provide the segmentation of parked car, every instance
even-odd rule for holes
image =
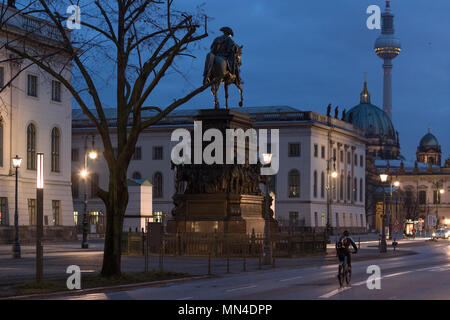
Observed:
[[[438,238],[445,239],[449,239],[450,237],[450,229],[448,228],[442,228],[444,229],[439,229],[432,233],[432,239],[440,239]]]

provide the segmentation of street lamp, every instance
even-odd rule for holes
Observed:
[[[42,244],[43,232],[43,202],[44,180],[44,153],[37,153],[37,181],[36,188],[36,227],[36,281],[40,282],[43,278],[43,248]]]
[[[331,188],[330,183],[331,185],[330,177],[330,175],[332,179],[336,179],[338,177],[338,173],[336,170],[336,157],[334,156],[327,160],[327,188],[326,186],[327,192],[327,217],[326,228],[325,233],[326,231],[325,237],[328,244],[329,240],[329,237],[331,233],[331,223],[330,219],[331,209],[331,198],[330,191],[331,193]],[[330,167],[330,162],[333,161],[333,169],[330,173],[331,168]]]
[[[272,264],[272,251],[270,235],[270,218],[269,195],[269,182],[270,176],[266,174],[265,185],[265,199],[266,203],[265,208],[265,226],[264,231],[265,235],[264,240],[264,259],[263,263],[266,265]],[[271,162],[272,158],[272,154],[268,153],[264,153],[263,158],[264,166],[270,167]]]
[[[18,170],[20,167],[22,162],[22,158],[20,158],[17,154],[16,157],[12,159],[13,163],[13,167],[15,168],[15,212],[14,217],[15,235],[15,239],[13,247],[13,258],[17,258],[15,259],[21,258],[21,249],[19,241],[19,233],[18,212]]]
[[[89,247],[88,243],[88,239],[89,225],[87,213],[87,180],[89,175],[88,166],[88,158],[92,160],[97,159],[98,155],[94,148],[94,141],[95,137],[92,134],[92,146],[90,151],[88,153],[87,141],[90,136],[85,136],[84,157],[84,168],[80,171],[80,175],[84,181],[84,191],[83,214],[83,226],[82,243],[81,248],[86,249]]]
[[[389,239],[392,239],[392,226],[391,211],[392,200],[393,184],[396,188],[400,186],[400,181],[393,181],[391,177],[390,182],[390,192],[389,205],[386,204],[386,195],[384,183],[388,182],[389,174],[380,174],[380,179],[383,184],[383,208],[382,225],[382,232],[380,244],[380,252],[387,252],[386,233],[385,229],[386,227],[386,218],[390,219],[389,220]],[[387,215],[386,210],[389,210]]]

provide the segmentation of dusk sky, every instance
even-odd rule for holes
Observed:
[[[241,72],[244,83],[244,106],[263,106],[288,105],[299,109],[325,113],[327,104],[337,105],[348,110],[359,103],[359,95],[362,89],[364,72],[368,72],[367,81],[373,104],[382,107],[382,60],[375,55],[373,45],[381,30],[369,30],[366,25],[368,6],[375,4],[384,9],[384,0],[333,0],[311,1],[236,0],[218,1],[176,0],[179,8],[194,8],[204,2],[203,11],[213,19],[208,25],[209,35],[194,52],[198,59],[184,59],[177,64],[186,77],[172,71],[151,96],[151,104],[163,107],[176,98],[201,85],[204,59],[214,38],[221,34],[220,27],[229,26],[234,30],[236,43],[244,45]],[[450,111],[448,107],[450,100],[450,2],[446,0],[392,0],[392,11],[395,15],[395,35],[401,40],[403,49],[399,57],[394,60],[393,79],[393,124],[399,132],[402,154],[409,160],[414,160],[417,144],[429,126],[442,145],[443,158],[447,158],[450,152],[448,145]],[[200,108],[213,107],[213,98],[209,90],[191,100],[185,107]],[[230,87],[230,104],[236,107],[239,100],[236,87]],[[224,103],[223,87],[219,93],[222,107]],[[114,100],[104,100],[110,107],[114,106]]]

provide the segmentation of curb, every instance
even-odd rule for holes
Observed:
[[[49,293],[41,294],[34,294],[17,296],[1,297],[0,300],[23,300],[42,299],[55,297],[68,296],[75,296],[90,293],[99,293],[107,291],[122,291],[126,289],[131,289],[164,285],[172,284],[177,283],[182,283],[192,281],[205,279],[212,278],[212,276],[205,275],[203,276],[198,276],[181,278],[177,279],[148,282],[128,284],[113,286],[100,287],[84,289],[68,291],[61,291]]]

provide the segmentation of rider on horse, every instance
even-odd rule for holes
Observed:
[[[211,53],[215,56],[219,56],[224,58],[227,62],[227,66],[228,70],[231,74],[236,76],[240,82],[239,71],[239,66],[235,64],[237,64],[236,54],[239,49],[237,44],[233,40],[232,38],[234,34],[231,28],[227,27],[223,27],[219,30],[223,32],[223,35],[216,38],[213,42],[211,46]],[[211,81],[210,77],[211,75],[211,68],[205,68],[204,77],[205,81]]]

